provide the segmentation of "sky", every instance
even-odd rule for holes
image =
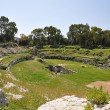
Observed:
[[[46,26],[54,26],[61,30],[62,33],[65,37],[69,30],[69,26],[72,24],[81,24],[79,23],[86,24],[86,23],[89,24],[91,26],[96,26],[101,28],[104,30],[110,30],[110,0],[0,0],[0,16],[3,16],[8,17],[10,21],[12,21],[16,22],[18,30],[18,34],[15,36],[19,37],[21,35],[19,34],[24,34],[29,35],[33,29],[38,28],[43,28]]]

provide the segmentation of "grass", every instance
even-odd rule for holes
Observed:
[[[35,110],[42,104],[48,101],[46,97],[50,100],[51,100],[67,95],[75,95],[81,97],[85,97],[86,93],[90,91],[90,89],[86,87],[86,85],[92,82],[101,80],[102,81],[110,81],[110,70],[101,68],[94,66],[77,62],[61,60],[53,59],[45,59],[45,61],[49,64],[54,65],[63,64],[65,68],[71,69],[72,70],[76,72],[75,74],[67,74],[57,75],[51,72],[46,68],[48,66],[39,62],[37,56],[34,60],[24,61],[17,64],[11,67],[10,71],[2,70],[0,68],[0,74],[1,72],[0,79],[0,88],[4,88],[5,93],[7,93],[20,94],[24,96],[23,98],[19,100],[15,100],[11,98],[8,98],[9,104],[9,110]],[[50,55],[74,56],[75,55],[79,57],[88,58],[99,58],[98,53],[102,52],[104,53],[102,57],[101,56],[102,59],[108,56],[109,54],[110,49],[99,49],[89,50],[90,51],[87,55],[85,54],[88,50],[87,49],[79,49],[79,50],[75,47],[69,47],[69,46],[64,48],[50,49],[48,46],[41,50],[41,53],[44,53]],[[20,56],[16,54],[13,55],[5,56],[2,61],[5,64],[9,63],[9,62],[18,57]],[[8,82],[13,83],[17,86],[7,89],[3,86]],[[13,80],[12,78],[7,77],[7,76],[11,71],[11,74],[15,76],[17,80]],[[18,88],[22,87],[27,89],[29,91],[25,92],[20,92]],[[84,67],[86,68],[82,68],[82,64]],[[96,53],[95,54],[95,55],[92,54]],[[22,53],[21,56],[23,55]]]
[[[27,61],[19,63],[12,67],[12,73],[14,73],[14,74],[18,79],[27,81],[34,82],[42,83],[49,79],[51,76],[48,72],[48,71],[45,67],[45,66],[38,62],[36,61],[38,60],[33,60],[31,61]]]
[[[110,79],[110,73],[109,75],[110,70],[99,68],[95,66],[85,64],[76,62],[68,61],[60,60],[52,59],[54,60],[48,59],[50,60],[45,60],[51,64],[57,65],[58,64],[65,64],[65,67],[74,71],[76,71],[76,74],[63,75],[62,77],[64,77],[68,79],[77,83],[78,84],[83,86],[88,83],[99,80],[103,80],[106,81]],[[87,68],[82,68],[81,65],[85,65],[86,67]]]
[[[0,79],[0,88],[3,88],[4,92],[5,93],[8,100],[9,104],[8,110],[34,110],[39,106],[45,102],[46,102],[45,98],[43,97],[42,90],[41,93],[36,91],[38,91],[38,88],[40,92],[41,86],[40,89],[37,85],[36,87],[36,84],[33,84],[22,81],[17,81],[10,79],[12,78],[7,77],[8,72],[3,70],[0,70],[0,74],[1,72],[2,74],[0,77],[1,81]],[[10,93],[15,94],[22,95],[25,97],[19,100],[17,100],[10,98],[9,97],[6,93]],[[4,85],[8,82],[12,83],[16,85],[16,87],[12,87],[7,89],[3,87],[5,86]],[[28,89],[27,90],[29,91],[25,92],[20,92],[18,88],[21,87]]]
[[[63,48],[49,48],[49,46],[45,46],[44,48],[40,50],[40,53],[43,53],[47,55],[52,55],[50,56],[54,55],[55,57],[55,55],[60,56],[75,57],[84,57],[84,56],[88,58],[88,59],[91,58],[105,59],[106,57],[110,55],[110,49],[109,48],[105,49],[96,49],[88,50],[90,49],[81,48],[78,46],[66,46]],[[100,57],[100,53],[102,53],[102,54]]]
[[[85,86],[91,82],[101,80],[105,81],[109,81],[110,77],[110,73],[109,75],[110,70],[99,68],[94,66],[76,62],[60,60],[53,59],[55,60],[48,59],[44,60],[49,64],[56,65],[60,64],[64,64],[66,69],[67,68],[77,72],[74,74],[60,75],[56,75],[51,72],[45,68],[46,66],[37,61],[37,57],[35,60],[25,61],[17,64],[12,67],[11,70],[12,74],[17,78],[19,82],[12,82],[19,86],[21,85],[29,90],[27,93],[22,93],[25,97],[22,99],[18,101],[13,100],[9,100],[11,110],[15,110],[17,107],[17,110],[34,110],[43,103],[47,102],[46,101],[45,96],[49,98],[51,100],[56,98],[61,97],[65,95],[74,95],[72,94],[83,97],[85,96],[85,94],[90,90]],[[14,91],[10,90],[6,90],[7,92],[11,91],[17,93],[17,94],[20,93],[16,90]],[[81,65],[85,65],[87,67],[83,68],[81,67]],[[9,83],[11,80],[8,79]],[[0,72],[4,72],[3,70]],[[6,74],[8,73],[3,73]]]
[[[14,54],[8,55],[3,57],[1,61],[0,59],[0,65],[2,65],[6,66],[12,61],[16,59],[23,58],[21,57],[29,56],[29,54],[27,53],[23,53],[25,54]]]

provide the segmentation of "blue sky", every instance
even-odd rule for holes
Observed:
[[[91,26],[97,26],[105,30],[108,29],[110,29],[110,5],[110,0],[0,0],[0,16],[5,16],[7,17],[12,21],[16,22],[18,28],[18,32],[17,37],[18,35],[23,33],[27,35],[30,34],[33,29],[38,28],[42,28],[46,26],[50,26],[51,25],[61,29],[63,35],[67,35],[66,34],[68,31],[70,25],[73,24],[77,24],[81,23],[85,24],[87,23]]]

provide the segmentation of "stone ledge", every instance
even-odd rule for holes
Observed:
[[[47,102],[39,107],[37,110],[85,110],[85,108],[84,107],[88,104],[86,103],[91,103],[85,98],[80,98],[73,95],[71,96],[65,96],[61,98],[59,98],[55,100]],[[94,106],[93,110],[110,110],[110,100],[109,103],[105,105],[98,105],[100,106],[94,105]]]
[[[2,65],[0,65],[0,68],[4,70],[6,70],[12,66],[20,62],[29,60],[33,60],[34,58],[31,56],[26,56],[24,57],[23,57],[16,59],[12,61],[7,65],[6,66]]]

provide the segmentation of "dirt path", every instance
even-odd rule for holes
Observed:
[[[102,86],[104,90],[105,91],[110,93],[110,81],[106,82],[107,81],[95,81],[97,82],[93,82],[87,85],[87,87],[94,88],[92,87],[100,88],[98,87]]]

